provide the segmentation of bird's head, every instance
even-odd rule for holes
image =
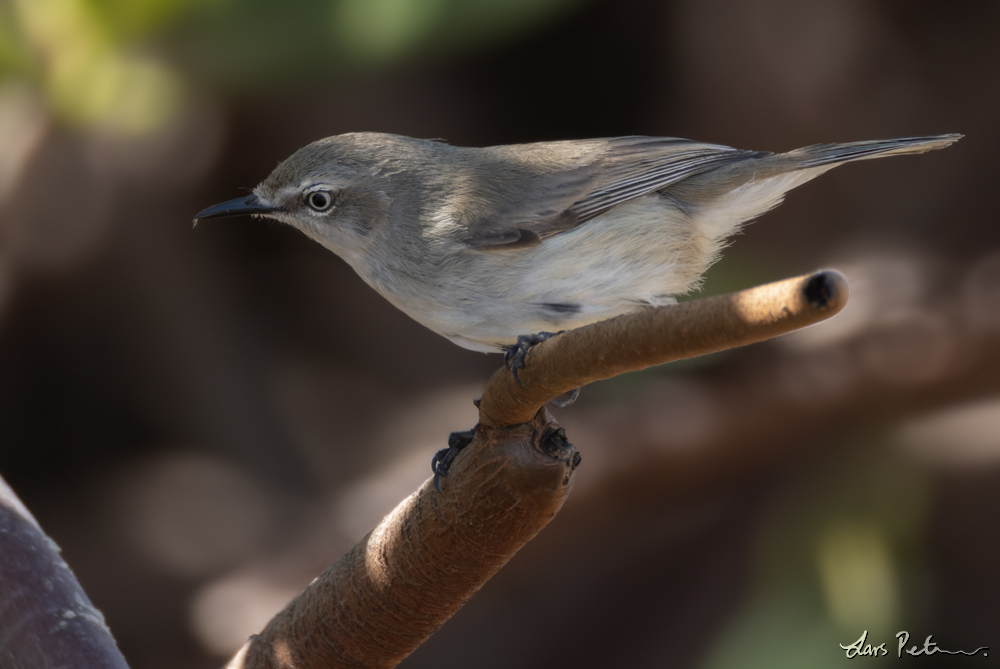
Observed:
[[[389,166],[383,144],[373,141],[382,136],[369,133],[358,133],[319,140],[299,150],[276,167],[274,171],[248,195],[207,208],[195,217],[195,224],[204,219],[246,215],[269,217],[294,227],[338,254],[348,256],[356,252],[363,252],[373,235],[385,227],[391,206],[390,177],[398,171]]]

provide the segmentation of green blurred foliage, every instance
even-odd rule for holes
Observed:
[[[292,0],[282,3],[271,0],[230,0],[185,22],[171,33],[172,53],[203,81],[217,87],[250,92],[297,85],[317,74],[348,73],[368,68],[390,66],[413,57],[434,57],[469,48],[480,48],[554,19],[586,0]]]
[[[0,4],[0,80],[4,80],[16,75],[25,75],[33,70],[33,60],[30,56],[30,47],[24,34],[20,29],[18,19],[11,4]]]
[[[171,67],[157,58],[142,53],[142,40],[164,22],[179,15],[192,0],[103,0],[15,0],[2,8],[2,78],[26,80],[35,86],[55,118],[76,126],[100,126],[127,134],[141,134],[160,127],[172,118],[181,105],[183,90],[182,78]]]
[[[88,0],[88,4],[92,6],[96,15],[100,16],[102,21],[108,30],[122,40],[132,40],[149,38],[192,10],[199,7],[203,10],[206,6],[219,5],[223,0]]]
[[[332,3],[332,28],[336,42],[349,54],[379,63],[403,55],[425,45],[435,44],[446,47],[464,46],[499,37],[542,20],[571,4],[570,0],[339,0]]]
[[[140,134],[160,128],[177,113],[192,88],[260,93],[307,83],[309,77],[330,75],[393,65],[415,55],[432,56],[481,46],[541,24],[582,0],[238,0],[7,0],[0,5],[0,84],[14,78],[33,84],[57,120],[81,127],[99,126],[128,134]]]

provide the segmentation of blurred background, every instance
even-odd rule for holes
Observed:
[[[951,649],[1000,648],[1000,327],[1000,222],[993,199],[1000,145],[1000,3],[854,0],[5,0],[0,3],[0,471],[59,544],[134,668],[215,667],[429,474],[430,459],[450,431],[472,427],[477,396],[501,358],[462,350],[399,314],[328,251],[276,223],[231,219],[190,226],[196,211],[251,189],[282,159],[313,139],[349,131],[376,130],[477,145],[634,134],[675,136],[777,152],[815,143],[958,132],[966,139],[943,152],[848,165],[792,193],[784,205],[747,228],[708,275],[702,294],[725,292],[826,267],[839,268],[852,282],[851,304],[831,322],[770,342],[588,386],[577,405],[556,412],[584,459],[565,510],[403,667],[827,667],[848,662],[838,644],[885,642],[893,664],[898,630]]]

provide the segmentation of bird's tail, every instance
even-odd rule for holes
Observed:
[[[854,142],[837,144],[822,144],[805,147],[782,155],[783,158],[791,159],[800,169],[812,167],[831,166],[850,161],[863,160],[893,155],[916,154],[947,147],[962,138],[962,134],[948,134],[944,135]]]
[[[672,188],[671,192],[686,200],[700,205],[702,232],[710,238],[720,239],[729,235],[743,223],[753,219],[780,203],[786,192],[813,179],[831,169],[846,162],[903,154],[915,154],[946,147],[963,137],[957,133],[948,135],[816,145],[781,154],[745,154],[731,165],[692,178]]]

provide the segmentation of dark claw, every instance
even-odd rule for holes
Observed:
[[[564,408],[573,404],[578,398],[580,394],[581,388],[576,388],[566,393],[564,393],[549,401],[550,403],[558,408]]]
[[[507,368],[510,369],[517,383],[522,387],[524,386],[519,377],[519,371],[524,367],[526,355],[532,346],[543,342],[563,332],[563,331],[556,333],[542,332],[530,335],[522,335],[518,336],[516,344],[507,347],[504,354],[504,363]]]
[[[434,488],[441,494],[440,481],[441,477],[446,476],[456,457],[474,438],[475,430],[458,431],[452,432],[448,438],[448,447],[437,451],[432,458],[432,470],[434,474]]]

